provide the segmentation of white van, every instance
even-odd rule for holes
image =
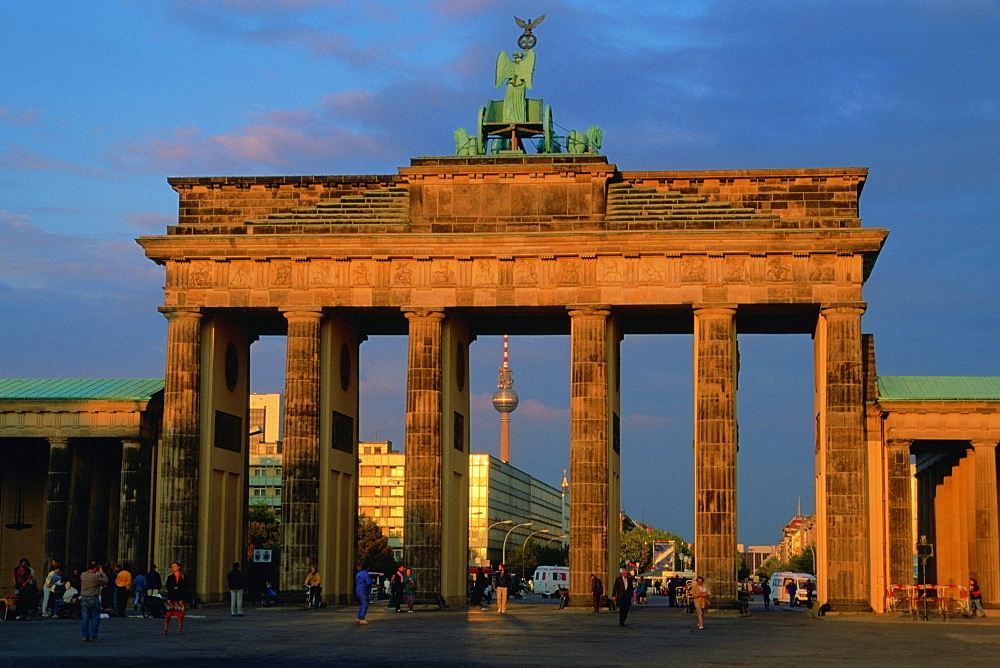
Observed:
[[[770,582],[772,600],[775,605],[782,603],[789,604],[789,598],[787,586],[790,579],[796,583],[796,599],[799,604],[803,604],[807,602],[810,589],[815,590],[817,581],[816,576],[807,573],[785,572],[777,572],[772,574]]]
[[[538,566],[535,571],[532,583],[534,592],[539,593],[545,598],[556,595],[559,589],[569,589],[569,568],[565,566]]]

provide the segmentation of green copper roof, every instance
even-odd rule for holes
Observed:
[[[942,401],[1000,401],[1000,376],[879,376],[877,380],[879,400],[921,401],[933,400]]]
[[[164,387],[164,379],[0,379],[0,400],[71,400],[94,399],[117,400],[147,400]]]

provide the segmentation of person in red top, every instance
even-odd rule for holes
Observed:
[[[22,587],[34,579],[34,570],[30,567],[30,563],[28,559],[22,558],[17,566],[13,570],[13,577],[14,591],[15,595],[19,594]]]

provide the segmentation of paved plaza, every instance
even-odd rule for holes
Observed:
[[[315,611],[275,608],[247,609],[245,618],[231,618],[227,607],[207,606],[189,612],[184,635],[162,635],[162,620],[135,618],[102,620],[99,642],[82,642],[77,620],[56,620],[0,623],[0,663],[5,666],[52,665],[68,662],[90,665],[317,665],[666,665],[670,664],[761,665],[981,665],[995,662],[1000,651],[1000,617],[918,621],[892,615],[811,616],[807,610],[782,608],[765,613],[758,603],[747,618],[726,612],[708,615],[705,631],[697,631],[693,616],[654,600],[647,606],[634,606],[626,627],[618,627],[616,614],[557,609],[556,603],[533,595],[524,601],[512,601],[507,615],[473,609],[429,610],[397,614],[378,604],[369,610],[369,626],[356,624],[356,609],[333,607]]]

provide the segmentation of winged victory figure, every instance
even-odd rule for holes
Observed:
[[[533,50],[529,49],[524,52],[516,52],[510,58],[505,50],[499,53],[496,68],[496,80],[495,87],[499,88],[506,80],[506,87],[503,108],[503,122],[522,122],[527,121],[526,89],[531,89],[535,62],[535,55]]]

